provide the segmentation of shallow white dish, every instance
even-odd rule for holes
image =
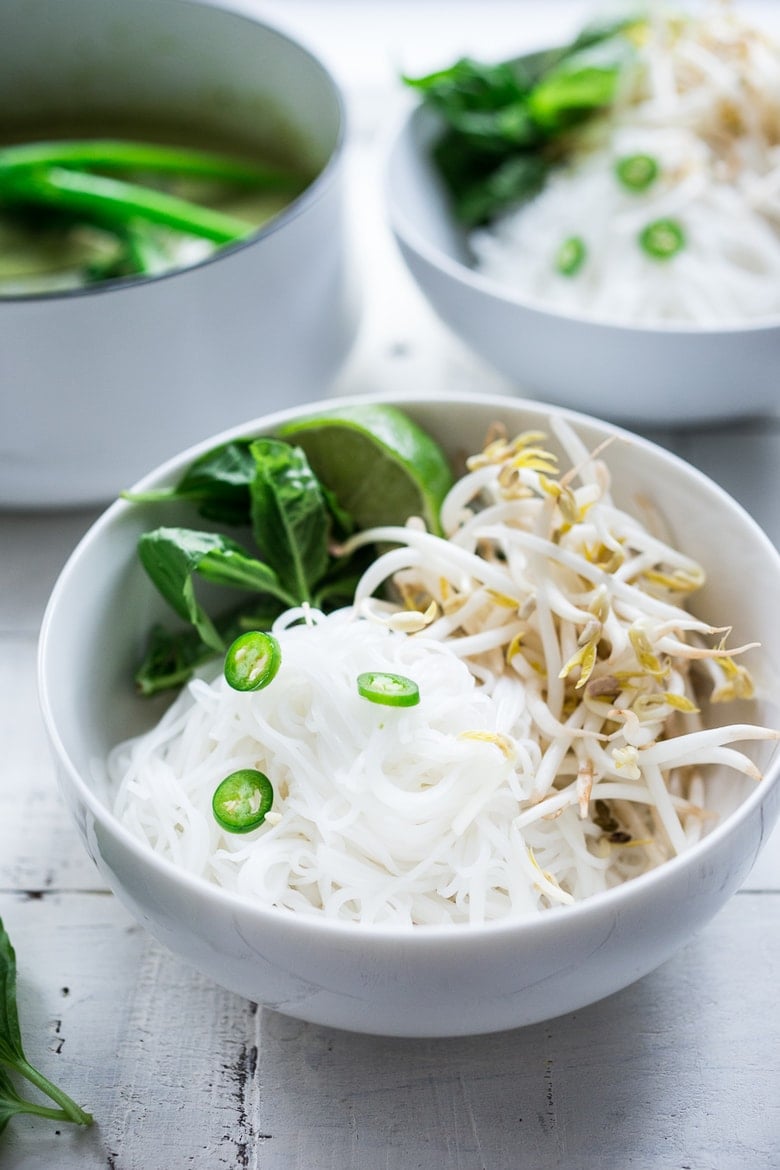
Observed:
[[[624,423],[659,426],[705,423],[775,412],[780,399],[777,372],[780,361],[780,320],[729,327],[638,327],[597,322],[536,305],[476,271],[470,263],[465,236],[449,212],[446,194],[428,154],[440,127],[432,112],[420,106],[410,109],[390,147],[385,171],[387,208],[393,233],[408,269],[437,314],[459,338],[515,385],[520,393]]]
[[[322,394],[348,352],[357,328],[359,300],[348,255],[343,211],[345,113],[340,87],[320,62],[295,41],[254,18],[194,0],[80,0],[9,0],[2,11],[5,34],[0,40],[0,104],[13,115],[13,126],[38,126],[55,117],[92,118],[98,126],[122,118],[142,125],[162,117],[187,124],[196,112],[208,137],[262,143],[276,134],[295,144],[317,177],[283,212],[244,242],[228,246],[197,265],[151,279],[139,277],[68,292],[0,299],[0,507],[65,506],[107,501],[176,449],[263,411],[281,408]]]
[[[87,848],[111,888],[142,925],[183,960],[235,992],[295,1017],[351,1030],[405,1036],[438,1036],[483,1033],[524,1025],[577,1009],[620,989],[658,966],[700,930],[744,880],[780,811],[780,758],[765,745],[756,754],[766,775],[759,785],[733,773],[712,789],[712,801],[723,819],[697,846],[657,870],[591,900],[525,922],[473,927],[363,927],[265,909],[177,871],[134,840],[112,814],[105,766],[109,748],[157,719],[161,706],[134,697],[131,675],[151,622],[165,613],[137,560],[134,546],[140,532],[158,522],[159,511],[118,501],[98,520],[72,555],[55,586],[42,627],[39,662],[41,705],[56,756],[62,789]],[[780,661],[780,631],[774,601],[780,590],[780,555],[744,510],[702,474],[664,450],[593,419],[564,412],[590,447],[615,434],[608,456],[618,501],[627,506],[644,494],[667,516],[675,543],[711,571],[695,612],[715,624],[733,623],[733,643],[760,640],[764,650],[750,663],[764,698],[750,709],[749,720],[780,726],[774,663]],[[512,434],[526,428],[545,429],[552,407],[505,397],[420,399],[402,394],[375,398],[402,406],[454,453],[479,449],[489,424],[500,419]],[[177,456],[141,482],[147,488],[171,484],[198,453],[226,434]],[[279,425],[312,409],[306,407],[265,417],[229,433],[272,433]],[[166,511],[166,523],[176,523],[176,512]]]

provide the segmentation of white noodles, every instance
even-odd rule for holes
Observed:
[[[265,903],[369,921],[437,922],[488,917],[531,909],[538,899],[518,878],[515,854],[522,844],[512,833],[512,814],[527,796],[526,762],[535,759],[534,743],[507,754],[498,744],[526,733],[528,721],[518,702],[492,700],[461,661],[436,642],[406,636],[344,610],[326,617],[314,613],[312,624],[282,628],[288,617],[276,624],[284,661],[272,686],[256,694],[233,692],[222,679],[193,682],[152,734],[117,748],[110,769],[123,777],[116,812],[134,832],[177,865]],[[210,812],[213,791],[225,774],[243,767],[260,768],[272,782],[277,797],[268,823],[245,837],[222,833]],[[412,677],[420,686],[423,701],[414,708],[392,708],[368,702],[357,694],[355,679],[364,670],[389,670]]]
[[[664,321],[705,325],[762,320],[780,315],[780,48],[758,31],[744,25],[728,7],[720,3],[707,16],[682,20],[657,10],[638,49],[639,66],[609,117],[586,129],[564,168],[556,171],[536,199],[471,235],[478,270],[526,297],[596,319],[647,324]],[[651,222],[672,218],[682,227],[686,244],[676,256],[660,261],[646,254],[639,241],[640,232]],[[627,190],[615,176],[617,161],[635,155],[649,155],[659,163],[660,175],[644,192]],[[560,275],[554,260],[563,241],[574,236],[585,244],[585,262],[575,275]]]
[[[683,600],[704,581],[701,568],[614,505],[604,464],[584,457],[581,443],[565,424],[555,423],[559,440],[579,470],[559,476],[536,434],[492,442],[453,489],[442,510],[447,538],[424,532],[418,523],[360,533],[350,544],[394,542],[397,546],[376,560],[358,587],[354,606],[327,616],[305,608],[289,611],[274,624],[283,660],[273,683],[256,693],[234,692],[220,675],[193,680],[154,730],[116,748],[108,765],[117,786],[116,813],[133,834],[178,867],[267,906],[365,923],[423,924],[468,923],[527,916],[597,894],[690,848],[713,820],[706,806],[708,768],[714,765],[760,780],[756,763],[728,744],[778,736],[751,723],[707,728],[698,710],[700,671],[713,700],[751,696],[750,678],[714,629],[685,611]],[[225,775],[242,768],[260,769],[274,785],[274,804],[263,825],[244,836],[222,831],[211,813],[212,794]],[[422,696],[417,707],[389,707],[362,699],[355,682],[362,671],[388,671],[413,678]],[[385,579],[398,600],[379,600],[372,594]]]

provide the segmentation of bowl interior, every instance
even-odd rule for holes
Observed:
[[[703,564],[709,579],[691,608],[715,626],[730,626],[729,645],[758,640],[763,647],[747,659],[760,693],[757,704],[722,706],[714,713],[718,723],[761,722],[780,727],[777,699],[780,692],[775,664],[780,662],[780,624],[776,620],[774,599],[780,592],[780,557],[768,539],[737,503],[695,469],[655,446],[618,429],[542,405],[496,397],[473,402],[462,397],[428,400],[392,398],[435,435],[456,459],[481,447],[489,423],[501,420],[512,434],[528,428],[548,430],[551,413],[568,417],[587,446],[592,449],[608,434],[615,437],[605,456],[612,474],[615,499],[632,513],[645,515],[649,506],[667,525],[672,543]],[[153,724],[169,700],[142,700],[133,695],[132,674],[153,620],[172,621],[136,560],[135,543],[140,532],[161,523],[188,523],[193,517],[179,505],[135,506],[120,502],[110,508],[84,538],[57,583],[45,618],[41,652],[42,695],[52,733],[75,783],[83,787],[89,801],[111,807],[105,763],[108,752],[117,742]],[[710,784],[710,801],[722,817],[757,789],[755,783],[729,770]],[[208,442],[181,455],[143,481],[145,487],[170,484]],[[303,406],[233,430],[229,434],[270,433],[284,420],[312,412]],[[768,744],[757,745],[753,756],[764,766],[772,754]]]
[[[316,173],[326,164],[342,133],[340,100],[329,74],[303,47],[260,22],[192,0],[68,0],[68,4],[52,4],[46,0],[9,0],[4,9],[4,24],[14,35],[0,38],[0,102],[5,113],[0,120],[0,133],[15,138],[48,129],[59,137],[73,131],[106,133],[106,126],[137,132],[140,125],[163,135],[166,124],[180,132],[188,126],[196,131],[201,144],[231,142],[302,160]]]

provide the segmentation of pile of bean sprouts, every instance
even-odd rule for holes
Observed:
[[[609,115],[586,129],[563,167],[555,172],[540,195],[528,204],[505,215],[470,237],[478,270],[524,296],[567,312],[607,321],[642,324],[670,322],[708,326],[760,321],[780,315],[780,47],[762,32],[744,23],[728,5],[720,2],[703,15],[683,17],[652,5],[647,23],[637,27],[637,67],[626,72],[624,87]],[[679,227],[684,245],[673,256],[661,259],[647,254],[640,241],[647,225],[671,220]],[[615,172],[620,160],[636,155],[651,157],[658,165],[658,177],[644,190],[626,189]],[[575,239],[584,258],[576,272],[561,272],[555,262],[564,241]]]
[[[442,508],[443,537],[426,531],[421,521],[363,532],[350,543],[390,545],[365,573],[351,607],[326,616],[305,606],[285,613],[275,624],[283,659],[273,683],[255,694],[232,691],[223,676],[195,678],[153,730],[116,748],[108,766],[118,785],[116,813],[134,834],[177,866],[270,907],[370,924],[476,924],[502,918],[523,918],[598,894],[691,848],[714,820],[707,806],[708,770],[734,769],[758,782],[759,770],[734,742],[778,738],[778,732],[750,724],[705,727],[699,704],[753,696],[752,678],[734,657],[751,647],[727,648],[727,635],[688,613],[686,600],[703,582],[703,569],[613,502],[606,465],[560,420],[555,433],[572,466],[562,473],[539,433],[493,437],[453,487]],[[274,804],[263,825],[244,836],[224,832],[211,814],[211,796],[225,774],[246,767],[262,770],[274,786]],[[418,683],[422,701],[409,709],[368,703],[356,690],[356,676],[364,670],[400,672]]]

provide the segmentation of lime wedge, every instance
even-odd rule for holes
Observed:
[[[286,424],[278,433],[281,438],[302,448],[319,480],[334,493],[341,506],[349,513],[361,529],[382,525],[402,525],[410,516],[421,516],[431,532],[440,532],[439,507],[452,482],[452,475],[447,458],[435,440],[399,408],[379,403],[366,403],[344,406]]]

